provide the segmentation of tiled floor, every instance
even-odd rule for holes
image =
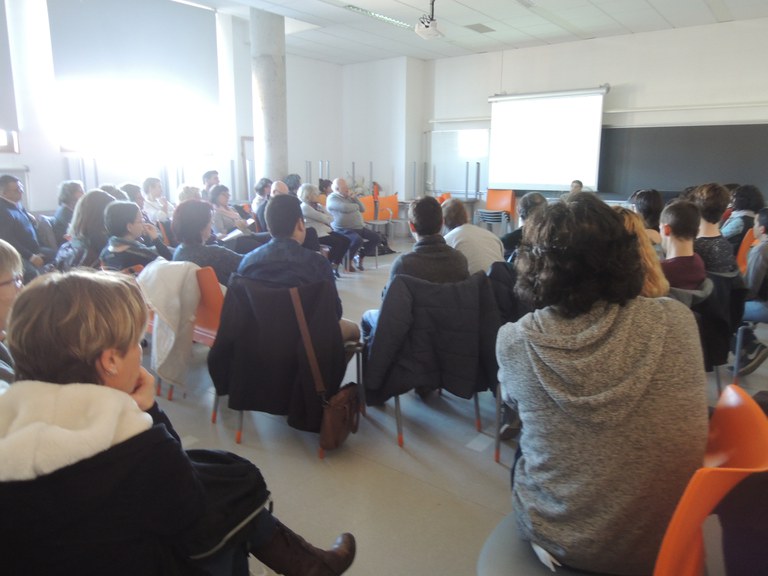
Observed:
[[[359,555],[348,573],[352,576],[412,575],[468,576],[474,574],[477,558],[486,537],[510,509],[509,466],[515,449],[512,442],[502,444],[502,464],[493,462],[493,431],[494,403],[490,393],[481,394],[482,434],[474,430],[473,402],[446,395],[423,401],[411,393],[402,398],[405,444],[401,449],[396,442],[393,401],[382,408],[369,408],[357,434],[350,437],[345,445],[322,460],[316,456],[317,436],[288,428],[284,418],[261,413],[246,413],[243,442],[235,445],[236,413],[222,405],[216,425],[210,422],[214,394],[205,363],[207,348],[196,348],[185,396],[178,389],[172,402],[160,400],[187,447],[227,449],[242,455],[259,466],[273,495],[277,517],[317,546],[329,546],[339,532],[348,531],[356,535]],[[346,317],[358,321],[364,310],[378,306],[394,255],[380,257],[378,270],[372,258],[366,259],[366,272],[346,275],[337,282]],[[768,366],[764,366],[741,382],[750,393],[767,387]],[[394,244],[397,250],[409,250],[410,244],[403,238]],[[709,387],[713,401],[715,396],[714,379],[710,378]],[[355,379],[353,362],[346,381]],[[729,380],[727,371],[721,368],[722,381]],[[263,573],[261,567],[253,566],[253,574]]]

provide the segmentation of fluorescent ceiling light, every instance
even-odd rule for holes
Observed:
[[[176,3],[186,5],[193,7],[202,9],[215,12],[216,11],[213,7],[201,4],[188,0],[170,0]]]
[[[370,17],[400,28],[408,29],[412,29],[411,25],[396,19],[353,5],[346,5],[344,8],[362,15]]]

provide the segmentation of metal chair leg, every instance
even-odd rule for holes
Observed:
[[[718,366],[714,366],[714,374],[715,374],[718,397],[722,394],[722,389],[720,376],[719,372],[719,368]]]
[[[396,416],[397,434],[397,438],[398,444],[402,449],[403,445],[403,440],[402,421],[400,404],[399,395],[395,397],[395,408]]]
[[[219,401],[219,396],[216,394],[214,398],[214,403],[211,418],[211,422],[215,424],[217,421],[217,416]]]
[[[481,418],[480,413],[478,393],[475,391],[474,398],[475,416],[475,420],[476,430],[480,433],[482,430]]]
[[[242,440],[243,418],[243,411],[239,411],[238,416],[238,426],[235,437],[236,444],[240,444]]]
[[[170,401],[174,400],[173,399],[174,390],[174,386],[175,385],[171,384],[169,390],[167,398]]]
[[[360,401],[360,413],[364,416],[366,416],[366,410],[365,389],[363,380],[362,367],[362,356],[363,348],[361,344],[355,354],[356,360],[356,364],[357,378]]]
[[[500,450],[501,438],[500,434],[501,422],[501,404],[502,406],[500,385],[497,385],[496,396],[496,416],[495,423],[494,456],[495,463],[500,463]]]

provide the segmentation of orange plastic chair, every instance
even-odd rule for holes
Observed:
[[[451,193],[444,193],[437,197],[438,203],[442,204],[447,200],[451,198]]]
[[[722,393],[710,423],[708,443],[703,467],[695,472],[680,500],[666,531],[655,566],[654,576],[701,576],[704,566],[704,549],[702,533],[702,523],[720,501],[742,480],[750,474],[768,471],[768,419],[756,402],[736,384],[730,384]]]
[[[744,237],[740,245],[737,255],[736,260],[742,275],[746,273],[748,257],[748,254],[755,240],[753,228],[749,228]]]
[[[317,199],[319,204],[325,206],[327,202],[327,196],[324,194],[319,194]]]
[[[374,200],[373,196],[360,196],[357,198],[361,203],[365,210],[362,215],[365,222],[369,222],[375,220],[375,214],[374,216],[375,208]]]
[[[516,213],[516,198],[514,190],[488,189],[486,196],[486,208],[476,210],[479,219],[486,224],[489,230],[492,230],[493,223],[504,223],[508,226],[510,222]]]

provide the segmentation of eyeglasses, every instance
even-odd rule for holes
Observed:
[[[1,287],[13,284],[18,288],[22,288],[24,284],[22,275],[16,275],[9,280],[0,283],[0,287]]]

